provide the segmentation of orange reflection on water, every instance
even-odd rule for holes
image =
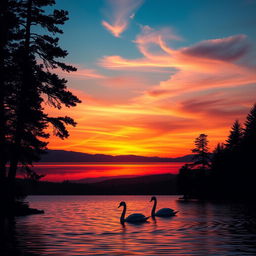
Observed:
[[[173,162],[171,163],[44,163],[36,164],[34,168],[38,173],[46,175],[44,180],[51,181],[76,180],[88,178],[107,177],[117,177],[129,176],[161,174],[168,173],[177,174],[180,168],[184,163],[180,162]]]

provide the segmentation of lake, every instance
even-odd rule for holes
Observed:
[[[240,255],[256,255],[256,225],[254,211],[247,207],[236,204],[232,205],[192,202],[187,203],[177,202],[178,196],[158,196],[158,208],[169,207],[179,211],[177,216],[167,219],[158,218],[154,221],[150,219],[148,223],[137,225],[132,224],[120,225],[119,220],[122,209],[118,207],[120,201],[126,201],[128,209],[128,214],[139,212],[149,215],[151,209],[150,196],[30,196],[26,199],[31,203],[31,207],[45,210],[45,214],[21,217],[17,217],[15,221],[4,222],[1,243],[1,255],[57,255],[61,256],[88,255],[195,255]]]

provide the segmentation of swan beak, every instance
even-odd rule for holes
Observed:
[[[118,207],[119,209],[121,207],[121,203]]]

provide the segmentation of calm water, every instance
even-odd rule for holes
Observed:
[[[15,218],[15,222],[5,223],[4,236],[1,241],[1,255],[120,255],[227,255],[256,255],[256,232],[255,219],[252,212],[245,207],[238,205],[225,205],[206,203],[181,203],[176,201],[177,196],[158,196],[158,207],[170,207],[179,211],[178,215],[169,219],[160,219],[139,225],[127,224],[123,227],[119,222],[121,211],[117,206],[121,200],[126,200],[128,207],[128,214],[139,212],[149,215],[152,206],[149,202],[150,196],[32,196],[28,198],[32,207],[45,209],[45,214]]]

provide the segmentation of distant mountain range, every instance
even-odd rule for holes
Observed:
[[[133,155],[119,155],[115,156],[102,154],[91,154],[71,151],[59,150],[48,150],[47,154],[43,155],[41,161],[39,162],[190,162],[192,159],[193,155],[187,155],[180,157],[172,158],[150,157],[141,156]]]

